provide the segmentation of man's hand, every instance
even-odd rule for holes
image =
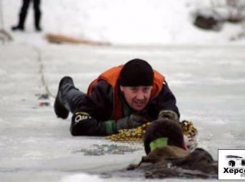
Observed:
[[[148,122],[150,122],[147,118],[139,114],[131,114],[130,116],[122,118],[118,120],[117,121],[117,130],[126,129],[128,129],[135,128],[144,124]]]
[[[163,110],[161,111],[160,111],[158,115],[158,119],[168,118],[169,119],[173,120],[177,122],[179,122],[179,119],[177,115],[174,111],[168,110]]]
[[[75,112],[72,117],[72,120],[70,130],[72,135],[75,136],[97,136],[106,135],[106,131],[104,126],[103,126],[102,122],[98,122],[87,113],[86,112],[82,112],[78,111],[80,112]]]

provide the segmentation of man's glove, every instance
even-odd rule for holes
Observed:
[[[130,116],[122,118],[118,120],[117,121],[117,130],[126,129],[128,129],[135,128],[144,124],[148,122],[150,122],[150,120],[143,116],[139,114],[131,114]]]
[[[97,120],[93,118],[87,113],[78,111],[73,114],[72,119],[70,130],[71,134],[74,136],[79,136],[83,135],[88,136],[99,136],[106,135],[106,129],[102,122],[98,122]]]
[[[179,122],[179,120],[178,116],[174,111],[168,110],[163,110],[161,111],[160,111],[158,115],[158,119],[165,118],[167,118],[173,120],[177,122]]]

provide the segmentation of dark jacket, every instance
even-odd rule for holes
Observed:
[[[114,102],[114,89],[105,81],[101,80],[95,85],[94,85],[92,94],[91,95],[86,97],[83,101],[78,109],[79,111],[83,111],[89,113],[91,116],[99,121],[104,121],[108,120],[113,119],[114,105],[118,104]],[[176,101],[175,97],[169,88],[166,81],[165,83],[164,81],[161,91],[153,98],[149,102],[146,108],[145,109],[147,113],[153,120],[157,119],[158,113],[162,110],[171,110],[175,112],[178,116],[180,116],[178,108],[176,105]],[[125,104],[124,98],[122,93],[120,91],[121,98],[124,104]],[[116,88],[119,93],[119,88],[120,87]]]
[[[95,97],[94,102],[98,101],[96,105],[100,107],[96,111],[95,116],[89,112],[92,115],[98,120],[105,120],[112,119],[117,120],[127,115],[123,112],[123,105],[127,103],[124,99],[123,93],[120,92],[119,85],[119,77],[122,66],[118,66],[110,69],[101,74],[100,76],[91,83],[88,89],[88,94],[90,98]],[[179,117],[179,112],[176,106],[176,102],[175,98],[172,93],[169,89],[165,81],[165,78],[161,74],[154,70],[154,80],[153,87],[150,98],[150,101],[147,107],[145,108],[146,112],[151,119],[156,119],[158,113],[162,110],[171,110],[175,112]],[[99,110],[104,111],[99,115],[97,115],[101,112],[98,113]],[[108,112],[108,116],[106,118],[105,116]]]

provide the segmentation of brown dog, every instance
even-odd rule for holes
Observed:
[[[169,119],[160,119],[155,121],[147,128],[144,139],[144,143],[145,149],[147,156],[142,158],[141,162],[137,165],[130,165],[126,170],[137,170],[144,171],[146,178],[160,178],[173,177],[196,178],[217,178],[218,170],[217,161],[214,161],[212,157],[208,152],[203,149],[199,148],[195,149],[191,154],[185,148],[183,144],[183,133],[181,128],[179,124]],[[150,143],[160,137],[164,137],[168,138],[168,142],[166,146],[161,147],[153,149],[151,152]]]

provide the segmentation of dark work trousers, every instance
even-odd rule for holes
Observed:
[[[61,98],[62,103],[66,109],[73,113],[75,112],[80,105],[80,104],[85,97],[87,97],[88,96],[84,93],[78,90],[73,84],[73,83],[68,82],[63,84],[62,85],[60,89],[61,94]]]
[[[33,1],[34,13],[34,17],[35,27],[36,29],[40,29],[40,20],[41,16],[40,3],[41,0],[23,0],[23,4],[20,11],[19,18],[19,27],[23,27],[24,29],[24,25],[25,21],[29,6],[31,1]]]
[[[84,99],[89,100],[88,95],[80,91],[69,81],[62,84],[59,91],[60,91],[60,99],[64,107],[69,111],[73,113],[76,112],[77,109],[81,107],[81,102],[82,104]],[[73,136],[85,135],[92,136],[103,136],[107,135],[106,130],[106,125],[102,123],[104,122],[99,122],[95,119],[91,118],[89,119],[85,119],[77,123],[73,118],[70,127],[70,131]]]

